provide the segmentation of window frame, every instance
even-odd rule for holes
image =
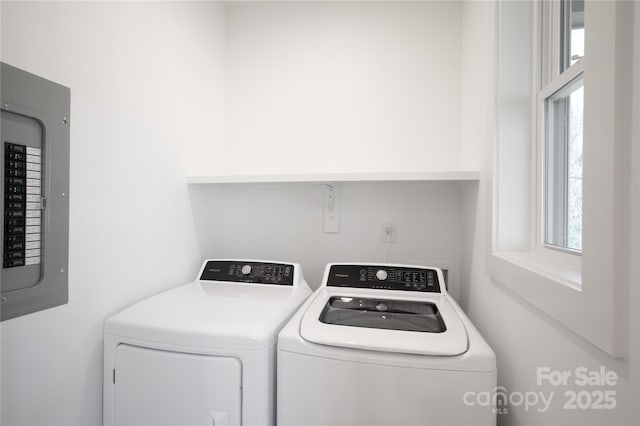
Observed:
[[[549,170],[548,163],[550,134],[556,131],[549,119],[548,102],[559,93],[568,92],[571,87],[581,80],[584,88],[583,67],[584,55],[571,65],[571,57],[561,54],[569,49],[571,22],[568,3],[556,0],[547,2],[541,2],[533,7],[533,32],[540,31],[534,36],[539,45],[534,44],[534,84],[539,85],[536,89],[537,107],[537,126],[533,133],[538,145],[536,169],[538,175],[535,202],[538,206],[538,215],[532,227],[536,233],[536,249],[543,253],[547,250],[559,251],[572,255],[581,256],[582,250],[569,247],[565,234],[563,238],[565,246],[547,242],[550,223],[546,186]],[[553,222],[563,221],[562,230],[566,232],[568,227],[566,210],[558,213]],[[563,205],[567,206],[568,192],[568,180],[561,194],[554,194],[554,196],[563,198]],[[561,167],[566,168],[568,156],[564,155],[561,164],[556,164],[554,168],[557,173]],[[547,256],[554,257],[564,257],[548,251]]]
[[[626,92],[632,81],[628,58],[633,47],[615,40],[632,40],[634,29],[628,8],[634,6],[623,3],[585,2],[585,55],[557,84],[548,86],[543,94],[551,94],[582,72],[585,89],[583,151],[583,251],[581,256],[540,246],[542,234],[538,224],[543,211],[540,204],[541,192],[539,138],[544,122],[537,94],[545,70],[538,66],[540,59],[536,53],[549,39],[539,24],[540,15],[534,12],[539,2],[524,2],[498,2],[496,9],[496,135],[491,168],[490,238],[487,271],[495,282],[611,356],[622,357],[626,352],[624,298],[630,261],[626,250],[628,235],[622,230],[628,222],[628,175],[624,174],[625,149],[631,134],[632,112]],[[514,47],[530,46],[529,75],[523,69],[523,57]]]

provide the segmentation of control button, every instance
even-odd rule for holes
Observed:
[[[383,281],[387,279],[387,273],[386,271],[381,269],[376,272],[376,278],[381,281]]]
[[[243,267],[242,265],[241,271],[243,275],[248,275],[250,274],[252,269],[250,265],[244,265]]]

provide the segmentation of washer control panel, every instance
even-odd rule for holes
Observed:
[[[330,266],[329,274],[327,278],[327,286],[377,289],[409,291],[428,292],[433,292],[437,293],[441,292],[437,269],[431,268],[423,268],[405,267],[382,265],[349,265],[339,264]]]
[[[293,286],[294,274],[294,265],[288,264],[254,262],[232,261],[223,261],[213,260],[207,262],[200,277],[200,280],[215,281],[236,282],[260,284],[273,284],[278,285]]]

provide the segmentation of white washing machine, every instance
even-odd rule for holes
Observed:
[[[104,329],[104,396],[103,421],[105,425],[275,425],[275,395],[276,339],[279,331],[311,293],[298,264],[260,261],[207,260],[203,264],[195,281],[151,297],[128,308],[106,321]]]
[[[278,385],[277,419],[279,425],[396,425],[496,425],[495,407],[485,402],[496,389],[496,365],[495,354],[457,304],[446,292],[442,271],[436,268],[401,265],[347,264],[328,264],[322,284],[281,331],[278,340]]]

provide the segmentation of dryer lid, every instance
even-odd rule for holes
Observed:
[[[148,298],[124,310],[106,321],[104,332],[130,338],[182,346],[247,350],[262,350],[273,345],[281,328],[296,311],[311,293],[307,287],[252,285],[218,282],[195,281]]]
[[[306,311],[301,324],[301,334],[304,339],[314,343],[336,346],[390,352],[443,356],[453,356],[465,353],[468,347],[466,331],[462,322],[449,303],[445,294],[427,298],[408,295],[403,298],[389,297],[388,292],[380,291],[359,292],[330,290],[324,289],[317,296]]]

